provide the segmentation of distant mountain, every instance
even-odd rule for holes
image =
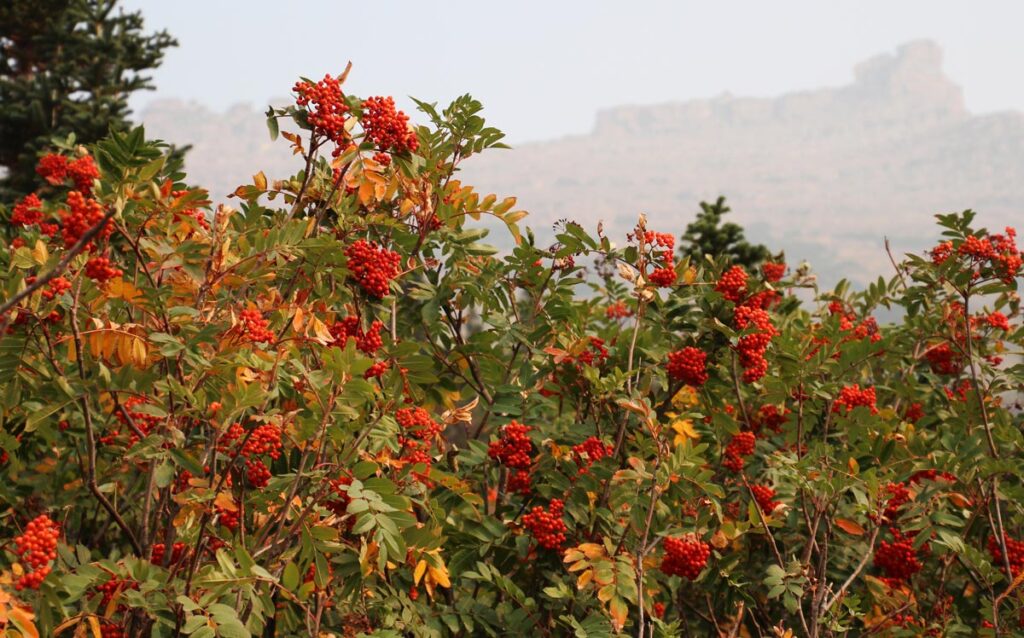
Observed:
[[[726,194],[734,211],[732,219],[746,227],[751,238],[785,250],[791,263],[808,258],[827,284],[844,275],[861,282],[891,271],[881,243],[887,235],[897,251],[925,249],[934,237],[933,214],[971,208],[979,211],[981,223],[998,228],[1024,218],[1024,115],[1015,111],[974,116],[966,110],[961,89],[943,74],[939,46],[922,40],[857,65],[853,84],[766,98],[720,97],[659,105],[619,107],[600,112],[592,133],[523,145],[512,151],[495,151],[467,161],[463,178],[481,191],[518,195],[520,206],[532,213],[527,222],[540,232],[560,218],[575,219],[592,230],[601,219],[609,236],[625,236],[641,211],[647,213],[653,228],[678,234],[695,213],[698,202]],[[151,133],[179,143],[194,142],[188,165],[196,180],[226,194],[259,168],[281,176],[297,168],[285,145],[270,146],[260,112],[241,106],[218,115],[196,105],[160,101],[142,115]]]

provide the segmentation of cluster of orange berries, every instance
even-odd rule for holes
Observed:
[[[93,181],[100,177],[99,172],[91,156],[85,155],[72,161],[62,155],[51,153],[40,158],[36,168],[37,173],[52,185],[62,185],[68,177],[75,184],[75,189],[87,195],[91,194]]]
[[[954,252],[969,259],[974,278],[979,278],[985,269],[1007,282],[1011,282],[1020,272],[1024,264],[1024,257],[1015,242],[1016,232],[1013,227],[1006,227],[1003,234],[993,234],[985,238],[969,235],[955,249],[952,241],[941,242],[931,252],[932,261],[937,265],[945,263]]]
[[[237,531],[240,523],[240,516],[239,511],[217,506],[215,509],[219,523],[231,532]]]
[[[963,367],[963,357],[958,351],[954,350],[948,342],[943,342],[931,347],[925,351],[924,355],[932,371],[941,375],[954,375],[959,374]]]
[[[333,345],[344,348],[349,339],[353,339],[358,349],[366,354],[373,355],[384,344],[380,334],[385,324],[378,320],[373,321],[369,329],[365,333],[360,325],[358,317],[350,316],[335,322],[329,329],[334,339]]]
[[[695,347],[689,346],[668,354],[668,361],[666,367],[666,371],[671,378],[693,386],[702,386],[709,378],[706,368],[706,353]]]
[[[1024,541],[1017,540],[1010,538],[1005,538],[1005,542],[1007,553],[1007,559],[1011,572],[1011,577],[1016,578],[1024,569]],[[988,540],[988,549],[992,557],[993,563],[1002,569],[1004,564],[1002,549],[998,541],[995,536],[990,536]]]
[[[552,499],[547,510],[540,506],[533,507],[531,511],[523,516],[523,524],[529,530],[541,547],[551,550],[559,550],[566,539],[566,533],[567,529],[562,517],[564,513],[564,502],[560,499]]]
[[[710,546],[694,534],[688,534],[681,537],[666,537],[663,542],[665,553],[660,566],[660,570],[667,575],[684,577],[690,580],[695,580],[705,568],[710,557]]]
[[[390,283],[398,274],[401,261],[401,257],[398,253],[379,246],[375,243],[360,238],[344,250],[348,261],[348,269],[356,283],[369,295],[379,299],[384,297],[389,293]]]
[[[47,288],[40,291],[43,298],[47,300],[51,300],[69,290],[72,286],[70,282],[64,277],[56,277],[48,281]],[[30,276],[25,279],[27,285],[31,285],[36,281],[36,277]]]
[[[10,220],[13,225],[18,226],[29,226],[41,222],[43,218],[42,202],[35,193],[31,193],[23,198],[14,206]]]
[[[418,149],[418,140],[415,133],[410,129],[408,124],[409,118],[405,113],[396,109],[393,97],[374,96],[366,99],[362,104],[362,112],[361,123],[366,135],[382,153],[390,152],[399,153],[411,152]]]
[[[778,507],[780,503],[774,500],[776,493],[774,489],[768,486],[755,484],[749,487],[758,506],[765,515],[770,514]]]
[[[895,522],[899,517],[903,508],[912,498],[910,491],[903,482],[890,482],[884,488],[887,495],[885,501],[885,507],[883,513],[885,520],[889,522]]]
[[[787,267],[785,263],[781,262],[765,262],[762,266],[762,271],[765,281],[770,282],[776,282],[782,279],[785,273]]]
[[[156,565],[163,565],[166,555],[166,545],[163,543],[155,543],[151,549],[151,562]],[[183,556],[186,548],[185,542],[176,542],[172,544],[172,549],[168,565],[173,565],[179,562]]]
[[[777,434],[782,431],[782,426],[786,421],[791,411],[787,408],[779,409],[776,405],[770,404],[766,404],[761,406],[757,413],[751,416],[751,429],[756,434],[766,429]]]
[[[114,576],[103,584],[96,586],[96,591],[101,594],[101,601],[98,609],[105,610],[111,603],[118,594],[126,590],[138,590],[140,585],[136,582],[128,579],[124,579]]]
[[[89,199],[78,191],[69,191],[66,202],[69,210],[61,210],[61,229],[65,248],[70,248],[75,245],[84,234],[103,220],[104,214],[102,205],[93,199]],[[97,236],[102,239],[108,238],[114,229],[108,222]],[[88,248],[92,248],[91,244]]]
[[[528,435],[532,428],[516,421],[511,421],[502,428],[499,440],[490,443],[488,453],[489,457],[506,466],[518,470],[525,470],[529,468],[532,462],[532,443]]]
[[[162,418],[134,409],[138,406],[148,404],[146,397],[132,396],[125,400],[114,412],[115,417],[122,427],[129,427],[132,423],[144,436],[148,434],[161,423]],[[121,433],[121,429],[113,429],[99,439],[105,445],[111,445],[115,443],[117,438]],[[139,436],[134,429],[130,429],[129,446],[134,446],[139,440]]]
[[[591,436],[583,442],[572,447],[579,473],[584,474],[588,472],[590,467],[596,462],[611,455],[614,449],[611,445],[603,442],[595,436]]]
[[[740,266],[733,266],[723,273],[716,284],[715,290],[721,293],[727,300],[737,303],[742,299],[746,291],[746,287],[748,275],[744,269]]]
[[[348,133],[346,129],[347,116],[350,110],[341,88],[341,80],[326,74],[320,82],[314,83],[303,81],[297,82],[292,89],[297,94],[296,105],[308,108],[307,120],[316,133],[323,135],[336,144],[334,155],[339,155],[348,144]]]
[[[632,310],[628,308],[624,301],[620,300],[608,305],[605,310],[605,314],[608,319],[620,319],[629,317],[633,314]]]
[[[412,465],[423,464],[429,470],[432,463],[432,459],[429,453],[434,441],[442,433],[443,427],[432,419],[428,411],[421,407],[410,407],[397,410],[394,417],[405,433],[398,437],[398,442],[402,449],[402,459]],[[426,476],[419,476],[420,480],[425,480]]]
[[[652,231],[646,231],[644,238],[645,242],[651,245],[652,251],[656,259],[660,258],[662,264],[649,273],[648,280],[659,287],[668,287],[675,283],[677,278],[672,255],[675,239],[673,235],[668,233],[660,233]],[[659,248],[663,249],[658,253]]]
[[[1008,318],[1002,313],[998,311],[996,311],[987,315],[985,318],[986,323],[993,328],[1009,332],[1011,329]]]
[[[902,534],[900,530],[895,528],[889,528],[893,537],[892,541],[882,540],[875,552],[874,564],[885,572],[887,578],[903,581],[908,579],[921,570],[922,566],[918,556],[918,552],[914,547],[914,540],[913,536]]]
[[[23,533],[15,538],[16,552],[26,568],[25,572],[14,585],[18,591],[27,588],[36,590],[51,570],[50,561],[57,559],[56,547],[59,536],[59,528],[46,514],[38,516],[28,523]]]
[[[589,337],[589,347],[580,353],[576,358],[577,362],[590,366],[600,366],[607,360],[609,353],[604,340],[598,337],[592,337]]]
[[[735,473],[740,473],[743,469],[745,465],[744,457],[752,455],[755,451],[756,437],[754,433],[750,431],[743,431],[733,436],[724,451],[724,455],[723,466]]]
[[[269,329],[269,321],[263,317],[261,312],[255,309],[246,309],[239,313],[240,330],[245,339],[253,343],[272,343],[275,339],[275,335],[273,331]]]
[[[767,312],[762,308],[746,305],[737,305],[734,310],[734,324],[737,329],[745,330],[752,325],[757,330],[742,335],[737,342],[736,349],[740,364],[743,368],[743,380],[747,383],[753,383],[759,380],[767,373],[768,365],[765,355],[771,340],[777,333]]]
[[[858,383],[842,388],[838,396],[833,403],[832,412],[845,414],[857,407],[867,407],[871,414],[877,414],[878,410],[876,406],[876,390],[872,385],[861,389]]]
[[[123,274],[122,270],[114,266],[109,258],[105,256],[96,256],[90,258],[85,265],[85,275],[98,283],[102,283],[114,278],[119,277]]]
[[[347,490],[352,483],[352,478],[346,475],[342,475],[337,478],[329,480],[329,486],[331,495],[331,499],[325,502],[325,507],[337,516],[343,516],[346,512],[351,500]]]

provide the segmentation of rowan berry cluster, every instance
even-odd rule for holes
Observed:
[[[235,532],[238,528],[240,523],[240,515],[237,509],[231,509],[218,506],[215,509],[219,523],[231,532]]]
[[[36,173],[50,184],[55,186],[63,183],[68,175],[68,161],[66,157],[62,155],[54,153],[48,153],[40,158],[36,166]]]
[[[31,193],[20,200],[13,208],[10,222],[16,226],[28,226],[41,222],[43,218],[43,205],[40,199],[35,193]]]
[[[786,408],[780,410],[775,404],[767,404],[762,406],[751,418],[751,429],[756,434],[765,429],[777,434],[782,431],[782,426],[787,420],[790,410]]]
[[[985,320],[989,326],[993,328],[1009,332],[1011,329],[1008,318],[1001,312],[996,311],[986,315]]]
[[[421,407],[410,407],[397,410],[395,414],[395,419],[405,432],[414,438],[426,441],[430,441],[438,437],[443,429],[437,422],[432,419],[428,411]]]
[[[194,220],[199,227],[205,230],[210,230],[210,225],[203,211],[197,208],[187,208],[189,209],[180,210],[173,212],[173,221],[180,222],[185,218]],[[171,197],[177,199],[189,194],[189,190],[176,190],[171,192]]]
[[[92,190],[93,182],[100,177],[99,171],[91,156],[85,155],[70,162],[67,167],[67,172],[74,184],[75,189],[88,196],[92,194]]]
[[[360,238],[344,250],[348,261],[348,269],[356,283],[369,295],[379,299],[384,297],[388,294],[391,282],[398,274],[401,261],[401,257],[397,252],[391,251],[379,246],[375,243]]]
[[[351,498],[348,494],[348,488],[352,483],[352,478],[344,474],[329,481],[331,499],[325,502],[325,507],[337,516],[342,516],[346,514]]]
[[[603,458],[611,455],[614,449],[613,446],[604,443],[595,436],[591,436],[581,443],[572,447],[577,465],[581,474],[587,473],[592,465]]]
[[[138,406],[148,404],[146,397],[133,396],[126,399],[114,412],[114,416],[121,426],[129,428],[129,447],[134,446],[140,439],[136,429],[144,435],[147,435],[162,422],[162,418],[134,409]],[[99,439],[105,445],[113,445],[121,433],[121,428],[111,430]]]
[[[139,584],[134,581],[113,576],[111,579],[100,585],[96,586],[96,591],[101,594],[101,599],[99,609],[105,610],[109,606],[116,596],[126,590],[139,590]],[[118,608],[123,610],[123,605]]]
[[[541,547],[551,550],[559,550],[566,539],[567,528],[563,520],[564,504],[561,499],[552,499],[547,510],[540,506],[533,507],[531,511],[523,516],[523,524],[529,530]]]
[[[892,541],[882,540],[875,552],[874,561],[875,566],[879,567],[885,573],[886,577],[900,581],[905,581],[921,570],[922,566],[918,556],[918,552],[914,547],[914,540],[912,536],[905,535],[895,528],[889,528],[893,537]]]
[[[742,335],[737,342],[736,349],[740,364],[744,369],[742,377],[745,383],[753,383],[759,380],[767,373],[768,365],[765,355],[771,339],[778,333],[771,322],[770,317],[764,309],[743,305],[737,305],[734,311],[734,324],[737,329],[746,330],[753,325],[756,330]]]
[[[648,281],[660,287],[668,287],[675,283],[677,276],[673,260],[673,251],[675,239],[672,234],[646,231],[643,237],[644,242],[651,245],[651,253],[656,266],[648,275]]]
[[[240,332],[244,339],[252,343],[272,343],[275,339],[275,335],[273,331],[269,329],[269,321],[265,319],[260,311],[255,309],[246,309],[239,312],[239,320]]]
[[[102,283],[121,276],[124,272],[113,265],[109,257],[103,256],[92,257],[86,262],[84,271],[86,276],[98,283]]]
[[[93,227],[103,221],[104,215],[103,207],[95,200],[86,198],[80,191],[69,191],[66,202],[69,210],[60,211],[61,223],[61,230],[65,248],[70,248],[76,244],[81,237]],[[109,237],[113,230],[113,226],[107,223],[97,235],[101,240]],[[91,243],[87,248],[92,249]]]
[[[765,281],[774,282],[781,280],[785,273],[787,267],[785,263],[777,262],[765,262],[762,266],[762,271]]]
[[[605,310],[605,314],[608,319],[620,319],[630,317],[633,313],[623,301],[617,301],[608,305]]]
[[[953,483],[957,482],[957,477],[952,473],[944,471],[940,472],[934,469],[921,470],[914,473],[908,480],[909,483],[918,484],[924,481],[943,481]]]
[[[344,348],[349,339],[354,339],[357,349],[372,356],[384,344],[380,334],[385,324],[378,320],[373,321],[369,329],[364,332],[357,317],[349,316],[335,322],[331,327],[330,331],[334,339],[333,345]]]
[[[695,580],[705,568],[710,557],[710,546],[694,534],[688,534],[681,537],[666,537],[663,542],[665,553],[660,566],[660,570],[667,575],[684,577],[690,580]]]
[[[185,543],[181,542],[176,542],[172,544],[172,549],[169,559],[166,555],[166,545],[163,543],[157,543],[152,546],[151,551],[151,562],[155,565],[163,565],[165,558],[168,560],[168,565],[173,565],[180,562],[184,554],[186,547]]]
[[[530,471],[526,469],[512,471],[508,476],[506,487],[509,492],[523,496],[527,496],[531,493],[532,481]]]
[[[740,473],[743,469],[745,465],[744,457],[754,454],[756,443],[756,437],[754,433],[750,431],[743,431],[733,436],[724,451],[723,466],[735,473]]]
[[[770,514],[779,506],[780,502],[773,500],[777,493],[774,489],[768,486],[754,484],[749,487],[758,506],[765,515]]]
[[[603,364],[609,355],[607,348],[603,339],[596,337],[589,337],[588,342],[588,349],[583,350],[575,359],[580,363],[590,366],[599,366]]]
[[[377,149],[382,152],[391,152],[400,154],[417,150],[418,142],[415,132],[410,129],[408,122],[409,118],[404,112],[396,110],[395,104],[392,97],[375,96],[366,99],[362,104],[362,112],[361,123],[367,138],[373,142]]]
[[[326,74],[323,79],[315,84],[307,81],[297,82],[293,88],[297,105],[308,109],[307,120],[317,134],[325,136],[336,145],[333,155],[338,156],[348,144],[348,135],[346,124],[349,108],[341,88],[341,80]]]
[[[245,459],[245,475],[248,483],[252,488],[261,489],[267,486],[272,475],[270,469],[261,459]]]
[[[733,266],[722,274],[716,285],[715,290],[721,293],[726,299],[738,304],[745,294],[748,275],[744,269],[740,266]]]
[[[368,380],[372,378],[380,377],[390,369],[390,364],[388,360],[383,360],[373,363],[364,373],[364,379]]]
[[[41,296],[47,300],[51,300],[61,295],[72,287],[71,283],[64,277],[56,277],[48,281],[47,288],[40,291]],[[35,276],[26,277],[26,284],[30,285],[36,282]]]
[[[1009,283],[1019,274],[1024,266],[1024,257],[1015,242],[1016,232],[1014,228],[1006,227],[1005,234],[993,234],[983,238],[972,235],[967,236],[957,249],[958,254],[968,257],[971,261],[971,267],[976,269],[975,276],[990,272],[995,276]]]
[[[895,522],[899,517],[903,508],[912,498],[910,491],[904,483],[900,482],[889,482],[884,489],[886,494],[883,515],[887,522]]]
[[[25,569],[25,573],[16,581],[15,586],[17,590],[27,589],[37,589],[41,583],[51,571],[50,561],[57,559],[56,547],[59,536],[59,527],[46,514],[38,516],[27,524],[22,534],[14,539],[17,554]]]
[[[528,435],[532,428],[512,420],[502,428],[499,440],[490,443],[488,454],[490,458],[495,459],[498,463],[517,470],[527,470],[531,464],[532,443]]]
[[[987,545],[994,564],[1001,569],[1005,569],[1004,563],[1008,561],[1011,572],[1011,577],[1016,578],[1024,569],[1024,541],[1009,538],[1005,538],[1005,542],[1008,560],[1004,561],[1003,556],[1002,549],[996,537],[990,535]]]
[[[954,350],[948,342],[943,342],[927,349],[924,354],[925,358],[928,362],[931,369],[934,373],[942,375],[955,375],[959,374],[963,367],[963,357],[959,351]]]
[[[906,409],[903,416],[903,419],[911,423],[915,423],[925,416],[922,404],[919,402],[912,402]]]
[[[706,353],[696,347],[688,346],[676,351],[670,352],[667,357],[666,371],[671,378],[691,386],[701,386],[708,380],[709,376],[706,370]]]
[[[869,386],[861,389],[858,383],[842,388],[838,396],[833,403],[832,412],[837,413],[847,414],[857,407],[867,407],[871,414],[877,414],[878,410],[876,406],[876,392],[874,386]]]

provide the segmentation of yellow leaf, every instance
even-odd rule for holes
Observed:
[[[256,187],[261,190],[267,190],[267,178],[262,170],[253,176],[253,182]]]
[[[414,583],[418,586],[423,576],[426,572],[428,566],[426,561],[421,559],[417,564],[414,571]]]
[[[698,403],[699,397],[695,388],[689,385],[685,385],[676,392],[672,399],[672,406],[679,410],[694,406]]]
[[[433,582],[440,586],[447,588],[451,587],[448,573],[446,568],[442,566],[441,568],[436,568],[432,566],[428,566],[429,574]]]
[[[625,624],[628,614],[628,607],[624,600],[618,597],[616,597],[611,600],[609,607],[609,612],[611,616],[612,624],[615,631],[618,632],[622,630]]]
[[[685,444],[689,439],[697,440],[701,437],[695,429],[691,419],[676,419],[671,426],[672,430],[677,433],[673,444],[677,446]]]
[[[577,580],[577,586],[578,590],[582,590],[593,578],[594,574],[594,570],[587,570],[582,572]]]
[[[599,589],[597,595],[598,599],[602,602],[607,602],[612,599],[615,593],[616,587],[617,586],[613,583],[604,586]]]
[[[39,638],[39,633],[34,622],[35,614],[26,608],[18,607],[11,607],[8,613],[10,619],[17,628],[22,632],[23,636],[30,638]]]
[[[38,239],[35,244],[31,252],[34,261],[41,266],[47,262],[49,255],[46,245],[41,239]]]

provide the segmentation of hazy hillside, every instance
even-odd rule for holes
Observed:
[[[981,212],[990,227],[1024,221],[1024,115],[1014,112],[974,115],[966,111],[961,90],[942,73],[940,48],[929,42],[915,42],[860,64],[851,85],[765,98],[719,97],[671,104],[621,107],[600,112],[591,134],[533,143],[475,158],[466,165],[465,179],[484,191],[518,195],[521,206],[531,212],[530,224],[542,231],[559,218],[577,219],[591,227],[603,219],[608,233],[624,235],[642,210],[656,229],[679,233],[697,208],[697,201],[725,194],[733,206],[735,220],[745,225],[753,238],[787,250],[790,262],[808,258],[827,282],[842,274],[869,277],[890,271],[882,247],[882,237],[888,235],[897,249],[920,248],[933,237],[932,214],[971,207]],[[193,177],[224,195],[260,167],[269,175],[293,172],[297,166],[284,146],[270,146],[259,108],[239,106],[219,115],[196,105],[160,101],[142,115],[151,133],[176,142],[196,144],[188,159]],[[685,78],[664,79],[685,84]]]

